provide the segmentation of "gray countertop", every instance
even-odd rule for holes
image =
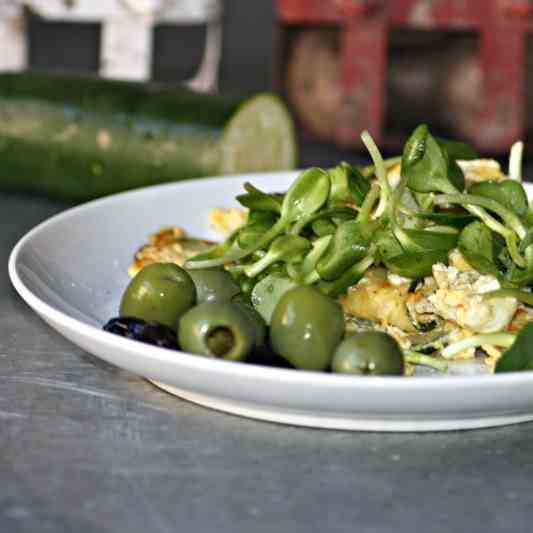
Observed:
[[[199,407],[165,394],[142,379],[104,363],[78,349],[49,328],[22,302],[9,283],[6,265],[10,249],[27,230],[45,218],[65,208],[67,204],[21,195],[0,194],[0,255],[4,268],[0,283],[0,528],[1,532],[83,533],[211,532],[395,532],[530,532],[533,515],[533,424],[464,432],[413,434],[350,433],[289,427],[240,418]]]

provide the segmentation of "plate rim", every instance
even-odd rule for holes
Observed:
[[[357,376],[271,367],[251,363],[227,361],[195,355],[179,350],[182,363],[198,370],[209,369],[221,374],[239,375],[249,378],[268,378],[289,383],[307,384],[325,387],[345,386],[349,384],[356,387],[402,391],[427,388],[452,389],[467,387],[485,387],[506,388],[510,386],[533,382],[533,371],[510,372],[499,374],[465,376],[461,375],[433,377],[429,376],[419,376],[408,379],[403,376]],[[54,307],[37,296],[25,285],[17,270],[19,258],[27,243],[51,226],[62,222],[72,216],[104,205],[122,201],[129,197],[141,195],[163,189],[177,189],[190,187],[201,182],[206,184],[234,178],[275,176],[288,179],[300,171],[259,172],[218,176],[163,184],[139,188],[100,198],[68,208],[44,220],[28,231],[19,239],[10,252],[8,262],[8,272],[11,283],[21,298],[36,312],[41,316],[46,316],[70,330],[78,332],[89,338],[97,337],[98,341],[112,348],[142,351],[155,362],[160,361],[171,362],[175,357],[176,351],[138,342],[134,340],[123,338],[81,321]],[[533,191],[533,184],[524,183],[526,190]]]

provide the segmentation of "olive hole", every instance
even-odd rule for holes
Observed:
[[[223,357],[229,353],[233,349],[235,342],[234,334],[228,327],[218,327],[209,332],[206,341],[210,353],[217,357]]]
[[[376,367],[375,363],[371,361],[366,363],[360,367],[360,373],[363,375],[370,375],[374,372]]]

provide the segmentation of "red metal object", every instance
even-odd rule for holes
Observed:
[[[342,145],[358,145],[361,131],[367,129],[381,142],[385,141],[383,127],[386,104],[385,93],[387,66],[387,41],[389,29],[395,27],[431,30],[471,30],[480,34],[480,52],[484,91],[481,111],[471,128],[471,140],[483,151],[505,151],[511,143],[524,135],[525,94],[524,96],[526,34],[533,29],[533,1],[521,0],[277,0],[278,16],[284,25],[305,25],[334,24],[342,28],[342,77],[344,97],[343,111],[337,122],[336,140]]]

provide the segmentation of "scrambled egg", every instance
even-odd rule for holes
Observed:
[[[149,242],[138,250],[128,270],[129,277],[134,277],[143,267],[156,262],[170,262],[182,266],[190,257],[206,251],[213,246],[214,242],[198,239],[188,238],[184,230],[178,227],[167,227],[149,236]],[[245,223],[248,214],[245,210],[236,208],[224,209],[218,208],[212,210],[210,214],[210,223],[214,229],[223,235],[228,235]]]
[[[452,266],[448,267],[441,263],[433,265],[433,275],[438,287],[437,291],[427,298],[433,305],[437,314],[445,319],[453,321],[458,325],[478,333],[488,333],[502,331],[509,325],[518,307],[518,301],[513,298],[502,298],[487,300],[481,294],[499,289],[501,285],[493,275],[482,275],[475,271],[463,272]]]
[[[381,269],[369,269],[356,286],[350,288],[340,302],[345,313],[361,318],[395,327],[406,332],[414,332],[415,328],[409,318],[405,304],[411,280],[397,285],[393,284],[383,275]]]
[[[374,328],[391,334],[405,350],[415,345],[429,344],[438,350],[448,345],[480,333],[489,333],[501,331],[518,331],[524,324],[533,320],[533,310],[521,305],[513,298],[483,299],[483,293],[499,289],[501,285],[494,276],[481,274],[471,268],[456,249],[450,253],[450,267],[440,263],[433,266],[433,276],[425,278],[414,288],[412,281],[376,268],[369,270],[357,285],[351,287],[341,299],[341,304],[346,315],[373,322]],[[502,349],[491,346],[481,346],[486,354],[487,364],[490,368],[501,355]],[[454,355],[453,359],[460,360],[475,358],[476,348],[468,348]]]
[[[492,180],[497,182],[508,178],[501,170],[501,166],[497,161],[490,159],[476,159],[478,160],[458,161],[457,162],[464,174],[467,183],[472,183]]]
[[[467,261],[459,250],[456,248],[451,250],[448,256],[449,264],[450,266],[455,267],[458,271],[463,272],[473,271],[475,270]]]
[[[150,264],[160,262],[168,262],[175,263],[182,266],[186,260],[193,256],[206,251],[213,246],[212,242],[203,240],[187,238],[184,230],[177,227],[162,228],[159,232],[150,235],[148,244],[141,247],[136,253],[133,261],[128,269],[128,273],[132,278],[144,267]]]
[[[247,217],[247,211],[241,208],[215,208],[210,211],[209,216],[209,222],[213,228],[224,236],[228,236],[246,223]]]

